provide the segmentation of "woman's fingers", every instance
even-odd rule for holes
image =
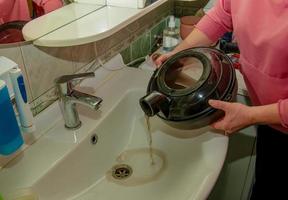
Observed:
[[[159,56],[155,61],[155,65],[156,63],[157,67],[161,66],[163,62],[164,62],[169,58],[165,55],[163,55]]]
[[[215,100],[209,100],[208,102],[210,106],[214,107],[212,108],[220,109],[224,111],[226,110],[227,106],[229,103],[223,101]]]
[[[174,53],[170,52],[162,55],[158,54],[156,54],[152,55],[152,59],[157,66],[158,67],[160,67],[167,59],[171,57]]]

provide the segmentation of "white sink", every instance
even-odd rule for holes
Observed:
[[[39,195],[40,199],[54,200],[67,199],[89,199],[94,200],[96,199],[107,200],[117,199],[134,200],[136,196],[138,200],[151,199],[159,200],[162,199],[168,200],[183,199],[203,199],[213,185],[219,172],[215,166],[224,161],[223,152],[227,151],[223,143],[226,139],[210,132],[205,129],[194,131],[182,131],[171,128],[167,126],[160,120],[156,118],[151,119],[151,125],[153,141],[153,156],[155,160],[155,164],[151,165],[148,146],[147,131],[144,115],[138,103],[139,98],[144,94],[144,90],[134,90],[128,92],[114,108],[105,119],[91,134],[97,134],[98,138],[98,143],[92,146],[89,136],[72,152],[64,159],[33,185],[32,190]],[[132,168],[133,172],[131,176],[123,180],[114,179],[111,175],[111,168],[118,164],[127,164]]]
[[[26,187],[42,200],[62,200],[66,199],[101,200],[111,200],[115,199],[122,200],[158,200],[162,199],[169,200],[181,200],[206,199],[213,187],[221,170],[226,155],[228,142],[227,137],[214,133],[207,127],[201,129],[185,131],[172,128],[156,117],[150,118],[153,142],[152,147],[152,153],[155,164],[151,165],[147,135],[147,129],[144,116],[138,102],[145,93],[144,87],[139,88],[135,79],[133,88],[126,77],[132,77],[129,69],[123,77],[127,80],[127,87],[118,100],[109,99],[107,104],[112,105],[106,113],[101,113],[101,120],[86,120],[93,129],[82,128],[78,131],[89,130],[80,142],[74,145],[68,152],[34,180],[22,185]],[[130,166],[133,171],[129,177],[121,180],[115,179],[112,175],[112,167],[124,164]],[[96,144],[91,144],[91,139],[96,133],[98,140]],[[149,80],[149,75],[137,72],[136,74],[144,76]],[[84,126],[86,117],[80,116]],[[105,111],[107,105],[103,105]]]

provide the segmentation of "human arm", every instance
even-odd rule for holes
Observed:
[[[164,54],[157,58],[155,62],[157,66],[160,66],[163,62],[176,53],[189,48],[199,46],[208,46],[212,44],[213,42],[201,31],[196,28],[194,28],[192,32],[172,51],[167,53],[168,54]]]
[[[224,33],[233,29],[231,13],[230,12],[230,0],[218,0],[216,4],[200,21],[189,35],[172,51],[157,58],[155,62],[158,67],[160,65],[171,56],[180,51],[190,48],[200,46],[209,46],[218,40]]]
[[[214,100],[209,100],[209,104],[213,107],[217,109],[223,110],[225,112],[225,116],[216,122],[211,125],[212,127],[216,129],[225,131],[227,134],[235,132],[250,125],[257,124],[281,124],[281,119],[279,111],[279,104],[277,103],[267,105],[259,106],[247,106],[243,104],[239,103],[231,103],[222,101]]]

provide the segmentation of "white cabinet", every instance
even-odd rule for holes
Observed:
[[[229,139],[229,145],[226,160],[220,175],[214,188],[209,196],[208,200],[247,200],[249,196],[250,190],[253,184],[254,171],[255,161],[256,133],[256,126],[251,126],[244,129],[233,135]],[[243,96],[238,95],[237,98],[238,102],[248,104],[248,98]]]

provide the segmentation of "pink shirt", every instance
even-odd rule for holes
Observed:
[[[30,16],[28,5],[26,0],[0,0],[0,24],[6,23],[8,22],[21,20],[22,21],[28,21],[31,19]]]
[[[281,119],[281,125],[273,127],[283,132],[288,132],[288,0],[219,0],[216,4],[203,18],[197,25],[197,28],[208,36],[211,40],[215,41],[227,31],[233,31],[241,52],[241,56],[240,61],[241,65],[240,70],[243,75],[248,91],[250,97],[254,105],[264,105],[278,103],[278,106]]]
[[[44,14],[48,13],[62,7],[63,5],[63,4],[62,0],[33,0],[33,2],[44,10]]]

